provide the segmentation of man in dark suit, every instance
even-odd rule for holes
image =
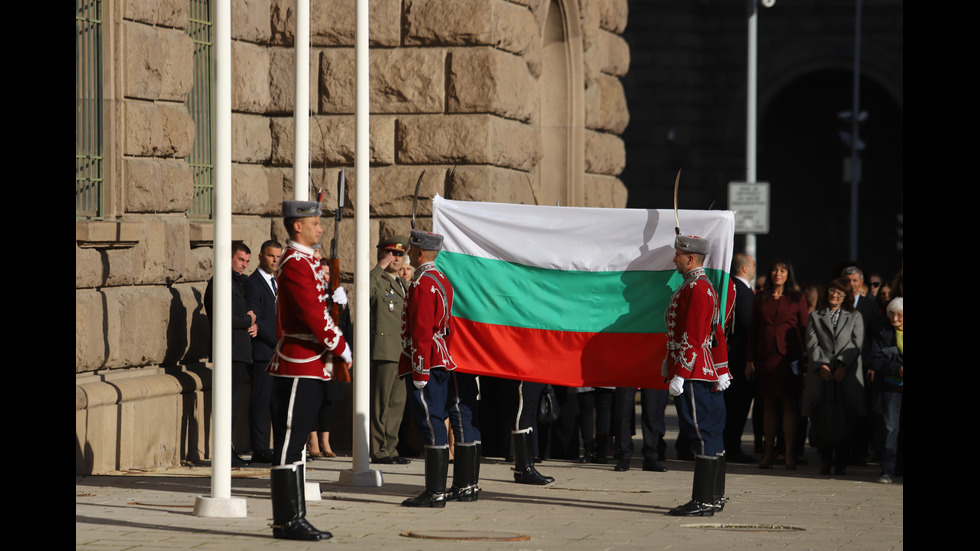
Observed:
[[[743,452],[741,448],[741,439],[755,393],[754,381],[749,381],[745,375],[749,328],[753,302],[752,283],[755,279],[756,263],[749,254],[736,254],[733,259],[731,271],[732,280],[735,290],[735,305],[733,322],[727,329],[729,368],[732,378],[731,385],[724,394],[726,406],[726,422],[723,437],[727,461],[737,463],[756,463],[756,458]]]
[[[861,314],[868,335],[872,335],[876,333],[876,329],[880,329],[877,322],[877,307],[874,297],[862,293],[862,287],[864,283],[864,278],[862,270],[855,266],[850,266],[842,270],[841,276],[848,279],[850,283],[852,293],[855,298],[854,309]],[[870,348],[871,336],[865,339],[864,345],[862,350],[866,354]]]
[[[247,278],[243,275],[250,259],[250,250],[243,242],[232,242],[231,302],[232,310],[231,324],[232,336],[232,435],[237,427],[239,395],[243,388],[249,365],[252,361],[251,338],[257,333],[256,317],[247,300],[244,285]],[[207,286],[204,299],[205,310],[209,319],[213,319],[213,289],[214,277],[212,277]],[[250,462],[240,457],[233,446],[231,467],[248,467]]]
[[[864,276],[862,270],[856,266],[848,266],[842,270],[841,276],[849,281],[852,293],[855,297],[854,310],[861,315],[864,326],[864,338],[861,352],[865,367],[869,365],[867,361],[873,338],[881,329],[878,318],[877,305],[874,297],[862,293],[862,287],[864,283]],[[871,431],[868,415],[857,417],[854,422],[852,448],[848,463],[861,466],[866,465],[871,435]],[[866,389],[868,399],[871,399],[870,384]],[[863,373],[864,380],[868,379],[867,373]]]
[[[262,244],[259,256],[259,267],[246,279],[245,292],[251,307],[256,317],[257,333],[251,340],[253,361],[250,366],[251,384],[249,419],[250,437],[253,461],[261,463],[271,463],[273,459],[269,435],[269,422],[273,396],[273,378],[265,370],[272,358],[277,341],[276,328],[276,292],[275,269],[282,252],[282,246],[278,241],[270,240]]]

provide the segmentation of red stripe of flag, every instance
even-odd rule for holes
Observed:
[[[650,388],[667,389],[660,368],[666,353],[666,335],[657,333],[598,333],[564,332],[514,327],[481,323],[453,317],[451,352],[459,370],[469,373],[573,387],[592,386]]]

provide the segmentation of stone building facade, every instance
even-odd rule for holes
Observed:
[[[100,202],[96,213],[79,211],[79,177],[76,171],[76,473],[100,473],[164,465],[210,457],[210,326],[202,306],[213,260],[213,225],[205,215],[191,214],[196,196],[192,151],[208,143],[186,102],[202,79],[194,71],[195,42],[189,33],[191,22],[201,18],[182,0],[77,0],[77,4],[100,4],[100,42],[93,53],[76,47],[76,55],[101,57],[94,74],[100,86]],[[621,78],[629,69],[630,51],[622,36],[627,20],[627,0],[371,0],[370,5],[371,139],[371,241],[408,230],[415,181],[423,170],[422,200],[440,194],[451,199],[609,207],[625,207],[627,191],[618,177],[626,165],[622,135],[629,121]],[[267,238],[286,239],[279,215],[281,199],[292,197],[295,2],[287,0],[237,0],[232,3],[232,76],[233,236],[256,251]],[[352,258],[354,247],[354,46],[355,0],[311,0],[310,150],[312,186],[326,189],[325,205],[336,204],[336,178],[346,166],[349,194],[339,238],[341,259]],[[76,121],[77,167],[79,135],[88,132]],[[429,216],[429,201],[422,201],[419,214]],[[350,261],[342,279],[353,281]],[[76,104],[83,102],[76,82]]]

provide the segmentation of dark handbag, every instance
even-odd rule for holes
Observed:
[[[809,438],[811,447],[822,448],[836,448],[847,447],[849,440],[849,428],[847,408],[842,399],[841,383],[834,381],[828,381],[824,383],[822,400],[810,418],[810,431]]]
[[[541,393],[538,408],[538,423],[543,424],[550,424],[558,420],[560,413],[560,408],[554,388],[550,385],[545,385]]]

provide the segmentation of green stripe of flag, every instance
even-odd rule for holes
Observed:
[[[525,266],[509,262],[444,251],[438,255],[437,264],[453,285],[455,297],[453,308],[454,316],[482,323],[558,331],[628,333],[662,333],[666,331],[663,318],[671,292],[681,281],[675,270],[655,271],[600,272],[563,271]],[[708,273],[713,281],[722,274]]]

